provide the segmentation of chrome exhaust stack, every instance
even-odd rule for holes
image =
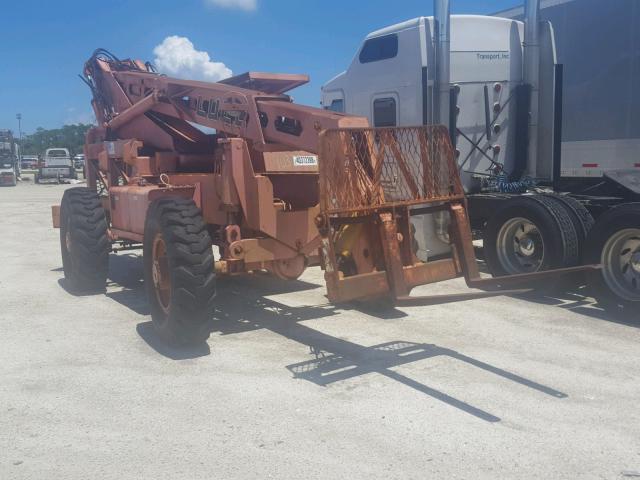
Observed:
[[[530,86],[531,90],[529,112],[529,122],[528,135],[529,139],[526,174],[534,179],[537,175],[538,151],[538,141],[539,129],[538,122],[539,118],[540,68],[540,46],[539,42],[540,18],[540,0],[525,0],[523,63],[523,83]]]
[[[436,58],[435,90],[436,94],[436,98],[434,102],[434,123],[444,125],[449,127],[450,121],[450,14],[450,0],[434,0],[434,38]]]

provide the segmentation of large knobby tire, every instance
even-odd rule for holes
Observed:
[[[151,204],[147,213],[144,236],[144,277],[153,323],[160,337],[169,344],[194,344],[206,341],[210,332],[210,321],[213,315],[215,288],[214,260],[211,239],[199,210],[192,200],[176,198],[163,198],[155,201]]]
[[[100,199],[94,191],[84,187],[70,188],[65,191],[61,202],[60,219],[60,242],[64,273],[68,288],[72,291],[80,293],[104,290],[108,273],[108,261],[111,245],[107,233],[107,223],[104,209]]]
[[[556,268],[575,266],[579,261],[579,244],[578,235],[569,214],[562,204],[553,199],[540,195],[523,196],[507,199],[503,205],[487,222],[483,236],[483,249],[488,268],[494,276],[499,276],[528,273]]]
[[[602,270],[589,274],[589,284],[593,294],[601,306],[622,312],[632,312],[637,313],[640,309],[640,203],[629,203],[612,208],[600,217],[591,231],[586,243],[584,263],[589,264],[602,264]]]

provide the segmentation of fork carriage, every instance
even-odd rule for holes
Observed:
[[[595,268],[591,265],[497,278],[481,278],[476,260],[465,198],[447,129],[442,126],[407,127],[327,130],[321,134],[320,151],[320,214],[317,220],[322,238],[322,256],[329,299],[335,302],[389,296],[396,304],[411,305],[460,300],[518,292],[523,290],[498,290],[494,288]],[[417,258],[412,219],[422,217],[422,228],[436,228],[430,215],[444,214],[449,252],[424,262]],[[412,288],[420,285],[462,277],[470,287],[491,289],[491,291],[422,297],[409,297]]]

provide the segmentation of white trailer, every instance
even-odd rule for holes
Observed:
[[[562,182],[569,185],[588,185],[593,184],[575,179],[600,178],[609,170],[640,169],[640,92],[637,87],[640,83],[640,4],[634,0],[621,0],[606,2],[599,0],[541,0],[540,19],[554,25],[555,41],[558,63],[563,64],[562,139],[561,161],[557,172]],[[524,7],[517,7],[494,14],[500,17],[520,20],[524,18]]]
[[[563,116],[563,79],[569,77],[572,88],[584,71],[566,73],[573,66],[560,64],[556,39],[566,35],[556,33],[559,24],[540,19],[539,1],[529,0],[523,9],[505,12],[503,16],[448,15],[448,0],[435,0],[436,17],[420,17],[372,32],[364,39],[348,69],[322,86],[322,103],[325,108],[368,117],[372,125],[377,127],[437,123],[448,125],[465,189],[468,195],[472,225],[484,242],[485,259],[493,275],[515,274],[576,265],[581,262],[602,263],[604,268],[590,280],[603,305],[609,304],[626,311],[640,307],[640,202],[640,161],[632,139],[584,138],[587,129],[573,124],[579,122],[592,124],[591,132],[611,131],[589,104],[592,97],[610,95],[625,82],[611,82],[605,92],[581,91],[585,99],[581,109],[569,108],[570,116]],[[418,233],[418,243],[433,256],[444,250],[446,238],[432,233],[442,229],[443,219],[425,217]],[[591,61],[594,79],[583,78],[584,85],[596,84],[612,73],[597,70],[598,62]],[[595,44],[600,39],[595,22],[580,32]],[[546,6],[561,4],[603,4],[597,0],[548,1]],[[639,110],[616,110],[631,124]],[[637,22],[639,6],[632,0],[619,2],[631,5]],[[592,150],[577,169],[580,150]],[[632,134],[639,122],[625,130]],[[632,63],[637,63],[637,44]],[[630,93],[623,88],[614,95]],[[576,38],[574,48],[582,48]],[[584,54],[585,62],[593,57]],[[600,217],[594,227],[594,217]]]

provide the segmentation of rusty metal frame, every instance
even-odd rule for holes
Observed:
[[[447,130],[443,127],[422,126],[387,129],[354,129],[324,132],[321,136],[320,197],[321,212],[318,223],[321,227],[323,264],[329,299],[334,302],[344,302],[357,299],[376,298],[386,294],[396,305],[416,306],[527,292],[526,288],[504,289],[534,280],[598,268],[591,265],[496,278],[482,278],[476,260],[466,202],[457,171]],[[407,253],[407,240],[398,229],[413,214],[447,210],[451,221],[449,231],[451,254],[449,258],[422,263]],[[336,234],[343,225],[375,223],[384,267],[378,270],[346,275],[340,268],[336,243]],[[381,158],[386,150],[385,140],[392,144],[392,155],[386,161],[397,162],[401,176],[407,178],[410,174],[409,160],[421,163],[421,178],[423,185],[431,188],[422,188],[416,183],[407,182],[400,193],[403,198],[385,202]],[[411,289],[419,285],[457,278],[464,277],[468,287],[493,290],[421,297],[410,297]],[[446,170],[445,180],[448,184],[448,195],[443,195],[435,183],[434,173],[439,170]],[[417,149],[412,150],[398,141],[406,132],[419,140]],[[357,136],[360,140],[360,152],[350,144]],[[376,152],[372,152],[372,137],[377,143]]]

